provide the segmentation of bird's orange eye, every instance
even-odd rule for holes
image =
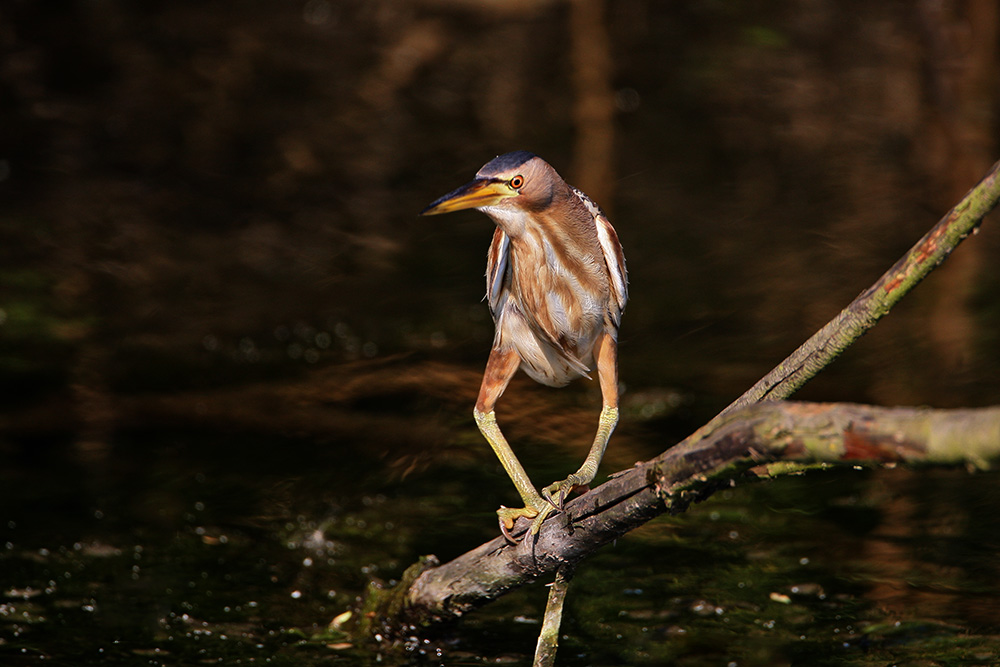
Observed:
[[[518,175],[514,177],[509,181],[510,188],[511,187],[514,189],[520,189],[524,183],[524,178],[520,175]]]

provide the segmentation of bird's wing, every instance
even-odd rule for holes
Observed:
[[[613,310],[612,315],[616,325],[620,324],[620,319],[628,298],[627,287],[628,283],[627,272],[623,250],[616,232],[612,225],[599,206],[595,203],[581,191],[574,188],[574,192],[583,202],[594,217],[597,234],[609,275],[613,300],[617,308]]]
[[[510,250],[510,239],[503,230],[497,227],[494,232],[493,238],[488,252],[487,261],[486,280],[487,284],[486,297],[491,312],[496,320],[499,315],[499,310],[501,306],[501,294],[507,270]]]

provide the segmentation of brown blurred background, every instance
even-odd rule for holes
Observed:
[[[720,408],[780,360],[873,281],[952,206],[997,158],[999,4],[994,0],[754,2],[602,0],[317,0],[213,3],[104,0],[9,1],[0,7],[0,380],[6,388],[0,428],[21,433],[71,429],[97,448],[124,421],[218,417],[264,423],[310,401],[320,409],[301,418],[307,424],[351,382],[370,384],[356,396],[424,390],[404,369],[429,368],[426,392],[454,392],[455,415],[469,412],[493,330],[481,295],[490,221],[474,212],[443,219],[417,219],[422,206],[465,181],[495,154],[522,148],[538,153],[607,209],[627,250],[632,296],[622,329],[622,378],[635,401],[677,394]],[[877,328],[803,393],[803,397],[893,404],[980,405],[1000,401],[999,235],[991,220]],[[300,393],[224,403],[219,392],[295,381]]]

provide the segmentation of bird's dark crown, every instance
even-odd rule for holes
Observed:
[[[530,152],[521,150],[507,153],[495,158],[483,166],[479,171],[479,175],[485,177],[510,171],[538,156]]]

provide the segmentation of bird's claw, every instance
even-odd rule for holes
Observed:
[[[514,536],[512,531],[517,520],[523,517],[531,520],[530,535],[537,535],[545,519],[553,512],[562,512],[567,497],[575,490],[587,490],[590,480],[575,472],[564,480],[552,484],[541,490],[541,494],[521,508],[510,508],[502,506],[497,511],[501,531],[506,539],[513,544],[519,543],[519,539]]]
[[[501,532],[508,541],[516,544],[519,540],[514,537],[511,532],[517,520],[522,517],[529,519],[534,519],[539,515],[539,511],[536,507],[510,508],[502,505],[497,511]]]
[[[561,511],[565,504],[567,498],[576,488],[586,488],[589,482],[583,479],[576,474],[572,474],[564,480],[552,484],[541,491],[542,497],[555,508]]]
[[[517,520],[522,517],[532,520],[530,531],[530,535],[537,535],[543,522],[553,510],[559,511],[550,501],[540,499],[536,505],[519,508],[509,508],[502,505],[497,511],[501,532],[510,543],[515,544],[520,541],[511,532]]]

